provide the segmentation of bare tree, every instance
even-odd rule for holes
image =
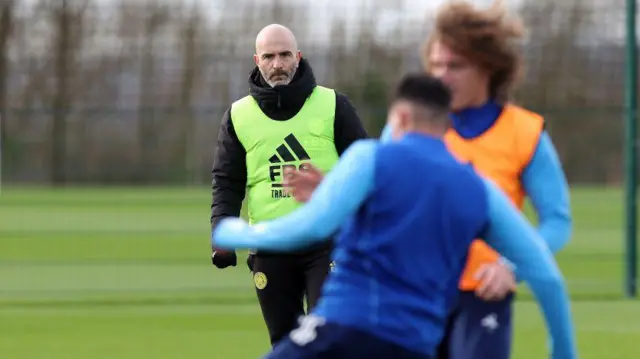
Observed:
[[[566,100],[570,85],[573,81],[566,73],[570,72],[576,74],[584,69],[584,64],[587,57],[578,44],[578,39],[584,31],[587,25],[588,10],[581,0],[567,0],[561,3],[549,0],[544,0],[535,2],[525,2],[521,12],[525,15],[529,30],[528,39],[525,50],[529,65],[527,70],[531,73],[527,85],[527,94],[522,99],[530,104],[534,103],[537,106],[553,106],[555,102]],[[561,19],[549,18],[548,14],[559,13],[564,14]],[[531,86],[536,86],[539,91],[530,91]]]
[[[154,125],[155,112],[152,108],[154,89],[154,79],[156,75],[156,61],[155,46],[160,30],[170,21],[169,11],[168,7],[152,0],[147,1],[145,12],[148,15],[144,21],[143,38],[143,46],[140,67],[140,83],[138,119],[138,144],[139,148],[138,155],[138,180],[143,182],[149,180],[149,176],[153,177],[152,169],[154,168],[153,153],[157,143],[156,132]]]
[[[8,97],[9,75],[9,61],[8,57],[9,43],[13,27],[13,14],[15,3],[13,0],[5,0],[0,5],[0,156],[6,152],[7,146],[8,131],[7,124],[8,119],[7,112],[7,108],[9,104]],[[5,163],[3,160],[0,164],[0,181]]]
[[[270,2],[222,0],[205,5],[189,0],[97,1],[89,0],[0,0],[0,136],[5,141],[9,119],[9,151],[13,156],[11,175],[16,177],[26,175],[59,183],[90,177],[106,181],[184,180],[206,180],[222,110],[239,97],[247,94],[247,73],[254,65],[251,58],[256,32],[271,22],[281,23],[293,29],[305,56],[310,59],[319,82],[349,95],[372,135],[381,129],[388,87],[404,70],[419,68],[419,52],[428,19],[407,21],[398,14],[405,1],[366,0],[355,19],[338,16],[333,24],[322,23],[296,2],[280,0]],[[530,30],[524,47],[529,73],[515,98],[518,102],[544,114],[570,180],[598,182],[615,181],[620,171],[621,107],[624,52],[620,43],[594,43],[606,26],[617,26],[621,8],[594,9],[594,5],[577,0],[525,2],[521,11]],[[309,36],[314,26],[328,26],[331,37],[329,44]],[[42,175],[38,166],[43,162],[52,164]],[[113,6],[109,11],[91,12],[99,6]],[[393,26],[381,27],[381,21],[397,21]],[[80,108],[97,107],[100,111],[80,112]],[[20,106],[24,111],[6,113],[13,106]],[[164,172],[185,175],[178,179],[173,175],[160,177]]]
[[[53,21],[56,27],[54,44],[55,50],[55,80],[56,82],[54,96],[52,103],[53,110],[52,129],[51,133],[52,139],[51,163],[50,164],[52,172],[51,177],[53,184],[60,184],[65,182],[66,176],[66,169],[67,125],[66,121],[70,105],[69,90],[68,85],[70,72],[71,50],[72,46],[71,41],[72,32],[71,28],[72,16],[71,6],[68,0],[61,0],[58,6],[52,5],[52,13]]]
[[[54,61],[54,86],[51,101],[52,111],[52,122],[51,141],[52,145],[50,166],[51,172],[51,180],[54,185],[64,184],[67,180],[68,118],[73,105],[73,83],[75,76],[76,57],[82,42],[86,10],[89,5],[89,0],[78,1],[64,0],[56,0],[49,4],[51,22],[54,28],[52,41]]]
[[[44,101],[50,97],[48,84],[49,80],[52,76],[54,61],[53,57],[47,56],[51,51],[53,38],[47,38],[44,43],[38,41],[42,35],[42,29],[38,25],[46,27],[47,32],[50,32],[51,24],[39,20],[44,20],[50,18],[51,12],[50,3],[45,0],[41,0],[36,2],[28,15],[15,24],[13,35],[18,56],[18,62],[15,66],[19,66],[21,74],[25,75],[26,81],[22,88],[18,92],[17,105],[27,109],[34,107],[38,101]],[[44,56],[40,51],[48,53]],[[24,127],[27,121],[22,121]]]
[[[178,152],[183,166],[186,183],[193,182],[197,164],[195,161],[195,133],[196,129],[194,117],[192,111],[192,104],[198,74],[202,73],[198,58],[198,42],[201,32],[202,16],[198,3],[193,3],[190,14],[183,19],[180,31],[180,37],[182,46],[182,70],[181,83],[179,95],[179,104],[181,116],[179,121],[181,134],[179,139]]]
[[[570,180],[594,181],[599,182],[615,181],[620,175],[620,148],[617,144],[621,139],[622,131],[620,121],[610,121],[619,113],[601,110],[603,105],[621,104],[622,92],[609,84],[607,69],[600,70],[612,52],[604,50],[603,44],[591,41],[593,29],[598,28],[593,23],[595,9],[592,5],[579,0],[568,0],[561,2],[544,0],[526,3],[521,10],[529,29],[528,39],[525,45],[525,58],[528,64],[526,81],[517,93],[517,100],[527,106],[542,112],[546,116],[547,127],[554,139]],[[549,17],[549,14],[562,14],[562,17]],[[588,36],[589,41],[580,41]],[[580,131],[575,130],[579,123]]]
[[[336,32],[332,38],[334,46],[342,49],[334,58],[330,68],[341,73],[336,85],[339,90],[347,93],[364,119],[364,124],[371,133],[379,132],[383,125],[386,113],[386,102],[389,85],[394,82],[403,69],[405,49],[402,45],[402,27],[396,28],[389,38],[398,40],[397,43],[381,40],[376,35],[376,27],[380,10],[388,6],[384,1],[376,1],[371,4],[359,19],[358,30],[354,47],[348,48],[344,43],[347,33],[341,34],[340,27],[335,28]]]

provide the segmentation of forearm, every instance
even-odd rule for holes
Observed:
[[[553,344],[554,358],[575,358],[575,345],[574,330],[571,316],[570,303],[564,279],[558,267],[548,246],[520,211],[515,208],[498,188],[487,182],[487,186],[490,199],[490,223],[484,237],[488,243],[502,255],[506,257],[518,267],[518,274],[529,286],[542,309]]]
[[[550,218],[541,222],[538,227],[538,232],[542,238],[544,238],[550,250],[554,253],[556,253],[563,249],[568,241],[572,232],[570,220],[565,218]]]
[[[332,171],[326,175],[307,203],[293,212],[275,220],[259,223],[252,227],[240,225],[241,221],[223,220],[215,231],[214,236],[217,245],[232,248],[255,248],[259,250],[277,250],[284,251],[297,249],[319,241],[325,240],[337,231],[344,222],[354,214],[369,195],[373,186],[374,156],[374,148],[372,143],[363,141],[350,147]]]
[[[325,238],[320,224],[323,220],[319,217],[309,218],[310,212],[305,206],[277,220],[261,223],[251,226],[241,219],[237,218],[229,218],[223,219],[213,233],[212,238],[212,243],[214,247],[222,249],[255,249],[269,251],[291,251],[311,245]]]
[[[577,358],[577,350],[570,304],[570,298],[566,286],[562,280],[527,280],[528,286],[535,297],[543,313],[549,336],[553,344],[553,353],[552,358]]]

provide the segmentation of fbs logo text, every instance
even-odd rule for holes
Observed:
[[[307,152],[292,133],[285,137],[284,142],[276,149],[276,153],[269,158],[270,165],[269,168],[269,176],[271,183],[271,197],[275,199],[292,197],[292,193],[287,192],[283,183],[284,176],[289,169],[305,171],[308,162],[301,162],[310,160],[311,158]]]

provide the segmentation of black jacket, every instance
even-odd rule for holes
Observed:
[[[242,145],[239,141],[232,124],[230,107],[224,113],[219,130],[212,171],[212,190],[211,221],[212,229],[224,217],[236,217],[240,215],[243,200],[245,196],[247,176],[246,161],[246,152]],[[297,114],[313,91],[317,84],[312,69],[306,60],[302,58],[295,76],[289,85],[270,87],[264,80],[257,67],[250,73],[249,82],[250,94],[257,102],[265,115],[274,120],[283,121],[289,120]],[[359,139],[366,138],[367,134],[354,108],[345,95],[336,92],[336,103],[334,127],[334,137],[336,150],[340,156],[353,142]]]

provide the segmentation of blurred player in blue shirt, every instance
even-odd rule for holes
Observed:
[[[449,125],[451,94],[442,82],[427,75],[407,75],[397,87],[391,105],[388,122],[392,130],[394,140],[386,143],[370,140],[358,141],[347,150],[335,168],[327,175],[306,204],[288,216],[250,226],[240,218],[223,219],[212,235],[216,248],[255,248],[269,250],[293,250],[310,245],[341,229],[334,253],[336,268],[324,286],[322,298],[311,315],[301,319],[300,326],[267,355],[267,359],[433,359],[444,332],[451,303],[455,301],[458,285],[472,240],[480,237],[518,266],[519,275],[528,283],[542,308],[550,334],[552,359],[577,359],[569,302],[563,278],[547,246],[527,221],[495,185],[479,177],[470,167],[457,161],[447,149],[442,138]]]

